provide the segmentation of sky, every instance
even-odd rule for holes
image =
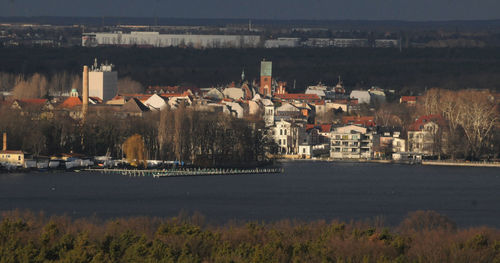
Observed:
[[[418,21],[471,20],[500,19],[500,0],[180,0],[78,0],[0,0],[0,16],[75,16],[98,17],[106,16],[125,17],[154,17],[177,18],[231,18],[254,19],[276,19],[349,20],[395,20]]]

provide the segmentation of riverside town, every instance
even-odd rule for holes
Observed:
[[[152,168],[157,167],[257,167],[272,164],[275,159],[311,159],[315,160],[482,166],[497,166],[500,155],[500,92],[482,89],[450,90],[430,87],[420,94],[400,95],[393,90],[375,86],[363,89],[345,86],[341,75],[335,83],[312,83],[301,93],[288,92],[294,81],[273,76],[273,62],[263,59],[260,63],[260,78],[248,79],[243,68],[240,76],[228,80],[227,84],[202,88],[194,86],[150,86],[145,89],[137,82],[129,78],[118,79],[119,66],[107,62],[99,63],[97,57],[90,66],[82,66],[81,76],[73,76],[71,92],[57,92],[52,89],[56,76],[50,81],[40,73],[15,81],[13,89],[2,93],[0,100],[0,130],[3,135],[3,147],[0,153],[0,164],[3,171],[22,170],[133,167]]]

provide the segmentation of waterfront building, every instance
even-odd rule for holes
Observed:
[[[24,152],[17,150],[8,150],[7,147],[7,134],[3,132],[3,146],[1,151],[0,152],[0,164],[8,165],[13,166],[23,166],[24,164]]]
[[[300,133],[301,125],[292,121],[288,121],[283,119],[276,122],[274,127],[271,130],[274,140],[278,146],[280,154],[291,155],[299,154],[298,153],[300,141]]]
[[[368,159],[373,157],[373,153],[372,148],[373,144],[373,140],[375,136],[368,128],[355,125],[349,125],[347,126],[337,127],[332,131],[330,136],[331,140],[330,149],[330,157],[337,159],[359,159],[364,158]]]
[[[421,154],[425,156],[434,156],[438,155],[441,151],[442,141],[445,136],[443,136],[443,128],[445,125],[445,121],[441,115],[425,115],[420,117],[409,127],[408,132],[408,151]]]

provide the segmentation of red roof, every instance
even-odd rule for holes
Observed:
[[[68,97],[64,102],[59,105],[59,107],[64,108],[71,108],[82,104],[82,100],[80,98],[76,97]]]
[[[8,150],[4,151],[0,151],[0,154],[24,154],[22,151],[18,150]]]
[[[375,120],[374,116],[343,116],[342,119],[342,123],[344,124],[348,124],[361,125],[367,127],[372,127],[376,126]]]
[[[322,125],[321,126],[321,132],[330,132],[331,130],[332,125],[330,124],[324,124]]]
[[[324,132],[324,133],[332,131],[331,130],[332,124],[324,124],[318,125],[310,124],[306,124],[306,131],[308,131],[314,128],[319,130],[320,132]]]
[[[17,99],[14,101],[18,101],[20,103],[27,105],[42,105],[46,103],[47,101],[47,99]]]
[[[418,118],[414,123],[410,125],[409,130],[412,131],[419,131],[423,129],[425,124],[429,122],[433,122],[439,125],[439,126],[443,126],[446,124],[444,119],[443,119],[441,115],[437,114],[433,114],[435,115],[425,115]]]
[[[400,101],[402,102],[400,103],[416,102],[417,98],[416,96],[402,96]]]
[[[287,100],[311,100],[309,101],[315,100],[319,101],[321,99],[316,95],[318,94],[306,94],[300,93],[298,94],[275,94],[275,97],[280,99]]]

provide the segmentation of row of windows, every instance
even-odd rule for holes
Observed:
[[[3,158],[1,159],[8,158],[6,159],[11,158],[11,155],[5,155],[5,154],[1,156]],[[21,160],[21,156],[19,154],[18,159],[19,160]]]
[[[348,142],[332,141],[332,146],[341,146],[339,145],[346,146],[352,146],[356,147],[360,145],[359,144],[358,142],[352,142],[350,145],[349,142]]]
[[[349,152],[349,148],[334,148],[334,152],[347,152],[358,153],[359,151],[360,150],[356,148],[352,148]]]

